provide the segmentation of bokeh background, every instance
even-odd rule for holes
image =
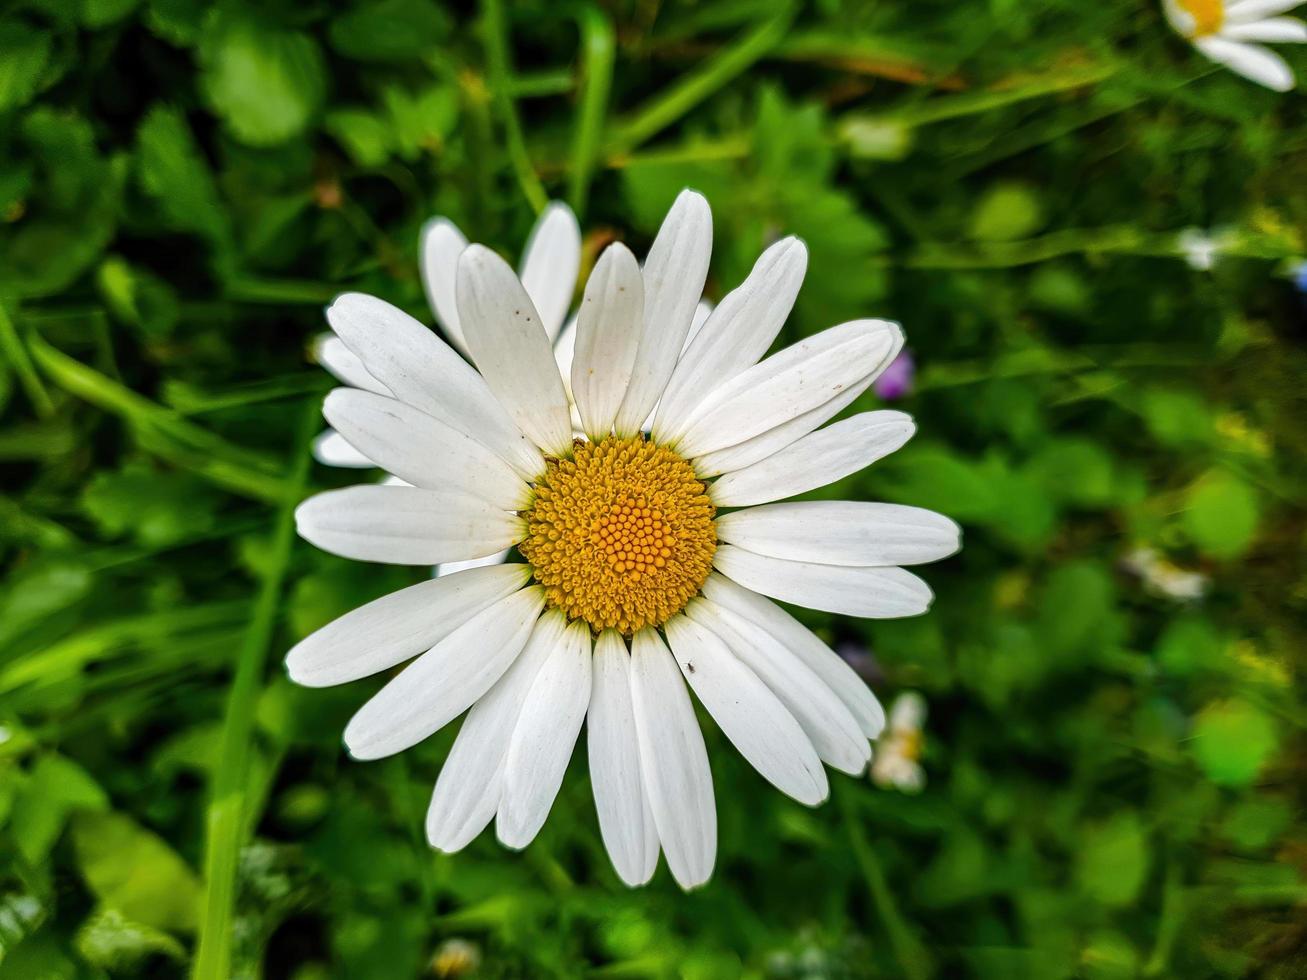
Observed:
[[[10,0],[0,28],[0,977],[548,977],[1307,977],[1307,832],[1304,828],[1305,467],[1307,103],[1217,70],[1171,33],[1152,0],[922,0],[882,3],[643,0],[610,4],[152,0]],[[741,280],[761,248],[787,232],[807,240],[811,272],[780,344],[858,315],[901,320],[916,367],[884,399],[916,416],[920,433],[906,449],[827,493],[918,504],[950,513],[966,527],[962,554],[923,572],[938,594],[930,615],[896,623],[801,615],[855,663],[887,702],[906,689],[924,696],[920,793],[832,774],[832,800],[810,811],[770,790],[705,719],[720,812],[720,858],[711,884],[684,896],[663,869],[644,890],[623,889],[602,853],[581,749],[543,834],[521,855],[484,836],[454,858],[426,849],[421,817],[453,728],[392,761],[353,763],[338,733],[376,683],[312,692],[290,686],[279,663],[293,641],[345,611],[423,573],[336,560],[294,539],[289,510],[307,493],[351,478],[309,461],[326,376],[307,355],[327,301],[346,288],[376,293],[429,322],[415,265],[419,225],[439,212],[512,258],[546,199],[567,199],[582,217],[588,263],[613,238],[642,252],[677,190],[704,191],[715,209],[714,298]]]

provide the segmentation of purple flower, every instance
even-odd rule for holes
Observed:
[[[873,383],[873,391],[881,400],[892,401],[905,397],[912,393],[915,374],[915,362],[910,352],[904,349]]]

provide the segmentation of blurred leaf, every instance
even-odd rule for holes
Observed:
[[[341,108],[329,112],[324,123],[326,131],[342,145],[356,164],[365,167],[378,167],[389,158],[393,142],[391,130],[387,121],[365,109]]]
[[[1008,241],[1028,237],[1043,225],[1042,207],[1033,189],[1023,184],[1005,183],[992,187],[977,203],[971,219],[971,237],[981,241]]]
[[[1196,615],[1176,617],[1167,626],[1158,640],[1156,649],[1159,663],[1170,675],[1185,676],[1202,671],[1216,670],[1222,663],[1222,642],[1220,636],[1206,619]]]
[[[93,29],[103,28],[123,19],[137,7],[142,0],[78,0],[81,8],[80,13],[81,22],[86,26]]]
[[[244,12],[225,10],[217,12],[206,28],[200,47],[204,89],[217,112],[224,117],[236,138],[253,146],[270,146],[284,142],[304,130],[318,110],[326,92],[326,76],[319,48],[309,35],[282,29]]]
[[[36,93],[40,84],[40,78],[50,56],[50,38],[48,34],[14,18],[2,18],[0,22],[0,113],[26,104]]]
[[[1251,704],[1240,699],[1211,703],[1201,711],[1195,720],[1191,747],[1198,764],[1213,781],[1221,785],[1235,787],[1247,786],[1256,780],[1263,767],[1278,747],[1278,738],[1272,720]]]
[[[1260,508],[1256,494],[1247,485],[1228,473],[1215,470],[1190,487],[1184,519],[1184,526],[1190,537],[1199,548],[1215,557],[1227,559],[1240,556],[1250,548],[1258,526]]]
[[[131,463],[118,472],[100,472],[87,486],[82,505],[106,536],[115,537],[128,534],[145,545],[163,546],[197,534],[214,525],[216,495],[202,482],[185,474],[157,470],[145,463]]]
[[[1135,901],[1146,879],[1150,861],[1148,838],[1135,813],[1128,811],[1118,813],[1106,821],[1086,829],[1077,854],[1077,886],[1093,900],[1109,906],[1125,906]]]
[[[18,846],[26,859],[34,865],[43,861],[61,833],[68,816],[77,810],[102,810],[108,805],[108,798],[98,784],[79,766],[68,758],[55,754],[43,754],[36,762],[11,815],[11,828]]]
[[[176,108],[160,104],[152,108],[140,125],[137,136],[137,171],[142,187],[155,201],[171,227],[177,230],[196,232],[219,244],[228,241],[230,231],[210,169],[199,149],[182,113]]]
[[[201,892],[198,879],[181,858],[159,837],[119,812],[79,813],[72,822],[72,835],[79,865],[88,885],[106,909],[117,911],[130,921],[163,930],[189,932],[195,928]]]
[[[1144,419],[1153,435],[1166,445],[1181,446],[1206,442],[1211,438],[1213,428],[1210,411],[1207,403],[1195,393],[1189,391],[1154,388],[1146,392],[1143,401]]]
[[[147,957],[157,954],[176,961],[185,960],[186,951],[177,939],[162,930],[129,920],[119,911],[112,909],[101,909],[92,914],[79,929],[74,941],[77,950],[92,965],[115,972],[124,972],[140,966]]]
[[[446,12],[428,0],[375,0],[333,17],[327,33],[332,47],[345,56],[366,61],[386,61],[416,58],[435,50],[449,29]]]

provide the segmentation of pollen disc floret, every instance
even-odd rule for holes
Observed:
[[[611,627],[628,634],[647,626],[658,626],[681,610],[707,580],[716,546],[713,505],[689,463],[672,451],[639,437],[605,439],[595,444],[577,441],[572,459],[552,461],[536,485],[533,504],[527,513],[528,531],[520,549],[546,593],[548,604],[560,609],[569,619],[582,619],[596,631]]]

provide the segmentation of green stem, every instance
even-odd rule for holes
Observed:
[[[288,489],[277,462],[263,455],[234,445],[61,352],[34,335],[29,344],[34,360],[51,380],[70,393],[100,408],[120,416],[132,426],[144,448],[228,490],[263,501],[276,502],[287,498]]]
[[[294,450],[297,457],[290,483],[291,492],[284,498],[276,519],[271,557],[262,578],[247,632],[239,649],[224,720],[219,761],[206,820],[205,889],[200,938],[193,973],[195,980],[229,980],[231,972],[233,924],[237,895],[237,874],[239,857],[251,816],[246,811],[256,701],[263,679],[268,650],[278,618],[278,606],[294,543],[294,508],[307,483],[310,456],[306,448],[317,423],[317,404],[315,399],[306,406]]]
[[[18,333],[3,302],[0,302],[0,349],[13,368],[37,414],[42,417],[50,417],[54,411],[54,405],[33,365],[31,358]]]
[[[867,884],[871,899],[902,970],[902,975],[909,980],[924,980],[932,974],[928,953],[913,933],[898,907],[880,864],[866,837],[853,806],[852,793],[842,792],[837,796],[850,839],[854,856]]]
[[[1164,877],[1161,914],[1153,949],[1143,971],[1145,978],[1166,975],[1173,946],[1183,919],[1183,901],[1179,863],[1168,856]]]
[[[612,25],[608,18],[594,6],[586,6],[579,16],[582,69],[580,101],[574,138],[568,196],[573,209],[580,218],[584,215],[589,186],[599,153],[600,140],[605,122],[613,74],[615,53],[615,37]]]
[[[508,25],[501,0],[481,0],[488,76],[492,99],[504,128],[509,157],[524,195],[535,211],[542,211],[548,202],[548,196],[531,162],[511,92],[512,88],[508,30]]]
[[[619,127],[604,148],[605,155],[621,155],[640,145],[676,121],[750,67],[783,39],[793,16],[793,9],[787,4],[781,12],[757,25],[745,35],[724,48],[697,69],[686,74],[668,90],[656,96]]]

